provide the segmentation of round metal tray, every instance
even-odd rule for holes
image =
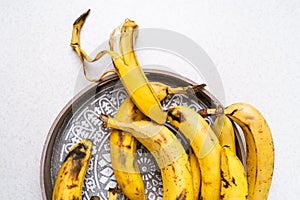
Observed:
[[[67,104],[55,120],[48,134],[44,147],[41,160],[41,186],[43,199],[47,200],[51,199],[54,184],[59,168],[67,154],[70,147],[83,138],[89,138],[93,143],[92,158],[85,179],[83,189],[83,200],[90,200],[90,196],[98,196],[102,199],[107,199],[107,190],[117,185],[111,165],[109,141],[109,129],[104,129],[101,122],[98,118],[101,113],[108,114],[114,116],[123,100],[127,97],[127,93],[120,82],[118,76],[109,76],[99,83],[93,84],[85,89]],[[162,185],[160,173],[155,161],[151,155],[140,143],[137,150],[138,156],[138,161],[145,184],[147,199],[160,199],[162,196]],[[204,108],[215,108],[220,102],[205,89],[195,95],[181,94],[169,95],[161,104],[165,108],[176,105],[184,105],[197,110]],[[175,87],[191,85],[195,85],[195,83],[181,76],[164,71],[154,70],[144,70],[149,81],[158,81],[169,85]],[[240,134],[236,134],[237,138],[238,155],[243,161],[245,157],[244,148]],[[207,118],[208,123],[212,124],[214,119],[211,117]],[[184,138],[178,134],[178,138],[184,143]],[[120,199],[126,199],[122,194]]]

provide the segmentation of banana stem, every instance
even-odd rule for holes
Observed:
[[[217,108],[211,109],[207,108],[205,109],[201,109],[197,112],[203,117],[206,117],[215,115],[217,115],[215,116],[224,115],[224,110],[221,106],[217,106]]]
[[[107,115],[103,114],[102,113],[99,117],[102,122],[103,122],[103,126],[104,128],[108,128],[108,121],[110,117]]]
[[[192,91],[195,93],[201,92],[204,88],[205,86],[206,88],[206,84],[203,83],[203,84],[192,86]]]

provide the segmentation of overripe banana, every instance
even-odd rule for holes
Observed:
[[[163,199],[167,200],[176,199],[193,199],[193,189],[191,171],[191,167],[189,162],[188,157],[182,145],[175,136],[169,129],[164,126],[159,125],[152,122],[143,120],[139,121],[135,121],[131,123],[122,122],[114,119],[106,115],[101,115],[100,118],[103,122],[105,127],[109,128],[120,129],[131,134],[145,146],[151,153],[155,159],[161,171],[163,186]]]
[[[183,106],[176,106],[169,109],[168,114],[168,119],[175,127],[179,129],[190,142],[191,146],[194,151],[199,163],[201,171],[201,199],[206,200],[220,200],[220,187],[221,183],[220,164],[220,159],[221,147],[219,143],[218,139],[213,131],[210,127],[208,123],[195,111],[187,107]]]
[[[168,94],[177,93],[184,93],[195,90],[193,86],[173,88],[160,83],[149,83],[143,71],[138,62],[134,49],[135,40],[138,34],[138,25],[133,21],[128,19],[112,32],[110,39],[110,50],[104,50],[98,53],[93,60],[80,46],[80,31],[89,13],[89,9],[75,21],[73,26],[71,46],[76,52],[82,63],[85,77],[90,81],[98,81],[108,73],[113,71],[117,73],[129,96],[122,104],[115,118],[101,114],[101,119],[108,128],[112,128],[110,141],[112,166],[118,183],[125,195],[133,200],[138,199],[145,200],[144,185],[136,160],[136,138],[152,153],[160,168],[163,181],[163,199],[198,199],[200,189],[201,200],[228,199],[241,199],[260,200],[267,199],[272,179],[274,164],[274,146],[269,126],[259,111],[251,105],[243,103],[232,104],[224,110],[225,115],[218,115],[213,127],[216,136],[210,127],[200,115],[191,109],[183,106],[177,106],[170,108],[167,112],[163,111],[160,101],[164,99]],[[87,168],[91,158],[91,141],[83,140],[72,147],[59,171],[54,187],[52,199],[82,199],[82,185]],[[103,73],[100,78],[94,79],[87,74],[85,62],[94,62],[100,59],[104,54],[109,54],[112,58],[115,69]],[[247,178],[242,164],[235,154],[235,136],[231,121],[236,122],[244,132],[247,148]],[[169,129],[161,125],[166,122],[166,118],[186,136],[190,141],[192,149],[189,158],[178,140]],[[117,199],[117,193],[109,191],[109,199]],[[214,109],[206,109],[210,112],[219,113]],[[91,199],[98,199],[98,196]]]
[[[143,71],[139,65],[131,64],[127,65],[119,54],[113,51],[108,50],[104,50],[98,53],[94,59],[91,59],[87,54],[80,46],[80,31],[89,13],[89,9],[87,12],[83,14],[74,22],[73,27],[71,46],[76,52],[80,59],[83,64],[83,67],[86,78],[90,81],[99,81],[102,77],[102,76],[98,79],[94,79],[90,78],[86,72],[86,66],[84,61],[93,62],[99,60],[103,55],[108,54],[112,56],[113,62],[117,73],[121,81],[135,105],[147,116],[156,122],[160,124],[165,123],[167,113],[163,111],[159,101],[155,95],[152,88],[147,79]],[[136,35],[132,33],[139,27],[133,22],[132,25],[129,25],[128,34],[124,39],[130,40],[132,43]]]
[[[145,190],[144,185],[140,171],[137,163],[136,146],[136,139],[130,135],[120,130],[112,129],[110,137],[110,151],[112,166],[116,180],[118,184],[122,190],[125,196],[132,200],[141,200],[146,199],[145,194]],[[132,102],[128,96],[124,101],[119,108],[115,118],[118,120],[130,123],[135,120],[140,120],[144,118],[144,115],[137,109],[135,109],[135,106]]]
[[[144,187],[143,181],[137,164],[136,145],[136,141],[134,137],[127,133],[116,129],[112,129],[110,137],[110,152],[112,164],[113,171],[117,181],[123,192],[126,196],[132,200],[136,199],[141,200],[145,198]],[[141,120],[146,118],[135,106],[133,102],[128,98],[126,98],[119,108],[117,113],[115,119],[125,122],[129,122]],[[204,87],[205,85],[192,86],[182,87],[173,88],[164,84],[157,82],[150,82],[157,96],[160,101],[164,99],[168,94],[196,92]]]
[[[132,200],[137,199],[144,199],[145,197],[142,180],[136,161],[136,143],[134,137],[120,130],[112,129],[110,139],[111,147],[111,152],[112,166],[114,170],[115,176],[118,183],[122,189],[123,193]],[[131,66],[139,66],[139,64],[134,51],[134,42],[138,31],[136,22],[126,19],[124,23],[123,23],[113,31],[110,37],[110,50],[120,53],[125,64]],[[172,88],[164,84],[157,82],[150,82],[156,97],[161,101],[169,94],[195,92],[202,89],[205,85],[181,87],[176,88]],[[125,122],[130,122],[140,120],[146,117],[134,106],[133,102],[126,99],[119,108],[115,119]]]
[[[213,129],[218,138],[221,145],[222,146],[227,146],[235,153],[236,153],[235,136],[233,125],[231,121],[226,115],[222,114],[218,116],[217,117],[215,120],[213,125]]]
[[[226,146],[226,145],[222,147],[221,156],[221,176],[222,180],[221,191],[221,198],[219,199],[226,200],[246,200],[248,195],[248,188],[247,181],[243,165],[239,159],[228,146]]]
[[[72,147],[59,170],[55,183],[53,191],[52,200],[72,200],[76,199],[81,200],[82,198],[82,187],[84,180],[85,175],[88,168],[91,157],[92,142],[88,140],[83,139]]]
[[[247,169],[248,193],[248,200],[267,200],[272,179],[274,164],[274,146],[271,131],[265,119],[262,115],[256,108],[251,105],[244,103],[235,103],[225,108],[225,114],[240,126],[243,131],[245,135],[246,144],[247,150]]]

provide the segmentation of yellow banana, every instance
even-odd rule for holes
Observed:
[[[136,142],[135,138],[120,130],[112,129],[110,137],[110,151],[112,166],[116,179],[118,184],[122,190],[125,196],[132,200],[141,200],[146,199],[144,189],[145,191],[144,185],[137,162],[136,147]],[[130,98],[126,98],[119,108],[115,118],[118,120],[130,123],[135,120],[139,120],[143,119],[144,115],[138,110],[133,108],[135,107]]]
[[[135,121],[131,123],[122,122],[114,119],[106,115],[101,115],[100,118],[104,123],[104,126],[108,128],[120,129],[127,132],[131,134],[139,140],[151,153],[154,157],[161,171],[163,186],[163,199],[167,200],[176,199],[193,199],[193,189],[191,171],[191,167],[189,162],[188,157],[183,147],[172,132],[164,126],[158,125],[152,122],[148,121]]]
[[[213,131],[205,120],[195,111],[187,107],[183,106],[176,106],[169,109],[168,114],[168,119],[174,126],[180,130],[187,139],[189,139],[191,146],[194,151],[199,163],[201,171],[201,199],[206,200],[220,200],[220,187],[221,183],[220,164],[220,159],[221,147],[219,143],[218,139]]]
[[[198,200],[199,198],[201,186],[201,173],[199,164],[196,156],[192,149],[190,149],[190,154],[189,158],[191,166],[191,172],[193,179],[193,192],[194,200]]]
[[[144,195],[142,179],[137,166],[136,165],[136,145],[134,137],[114,128],[111,133],[111,152],[112,164],[115,173],[116,179],[125,195],[131,199],[144,199]],[[139,66],[134,49],[134,39],[136,38],[138,29],[136,23],[128,19],[113,31],[110,38],[110,49],[116,52],[120,52],[126,65]],[[135,106],[132,102],[126,99],[117,112],[116,119],[126,122],[129,122],[140,119],[144,116],[140,111],[134,111]],[[172,88],[158,82],[152,82],[151,85],[155,94],[160,102],[162,100],[169,94],[182,93],[187,93],[187,91],[192,90],[197,91],[196,87],[189,86],[184,88],[181,87],[177,88]],[[198,88],[202,89],[205,85],[200,85]],[[126,147],[126,151],[121,149]],[[125,161],[120,164],[120,160]]]
[[[222,147],[221,156],[221,175],[222,179],[221,192],[221,198],[219,199],[226,200],[246,200],[247,198],[248,192],[248,188],[247,181],[243,165],[239,159],[228,146],[227,147],[226,145]]]
[[[72,200],[76,199],[81,200],[82,198],[82,187],[84,180],[85,175],[91,158],[91,154],[92,142],[84,139],[79,142],[72,147],[69,152],[58,173],[55,183],[52,198],[52,200]]]
[[[221,146],[227,146],[235,153],[236,153],[235,136],[233,125],[231,121],[226,115],[222,114],[218,116],[217,116],[216,120],[215,120],[213,125],[213,129],[215,133],[219,139]]]
[[[87,12],[83,14],[74,22],[73,27],[71,46],[76,52],[80,59],[83,64],[83,67],[86,78],[90,81],[99,81],[102,77],[102,76],[98,79],[93,79],[88,76],[86,72],[85,59],[89,62],[93,62],[99,60],[102,56],[109,53],[112,57],[116,72],[132,100],[135,104],[145,115],[149,117],[156,122],[160,124],[165,123],[167,113],[163,111],[159,101],[155,95],[152,88],[147,79],[143,71],[139,65],[127,65],[119,54],[113,51],[105,50],[101,51],[96,55],[95,59],[91,59],[87,54],[80,46],[80,31],[89,13],[89,9]],[[135,23],[132,23],[136,25],[129,25],[128,35],[125,39],[132,42],[133,38],[137,35],[132,34],[138,27]]]
[[[259,111],[254,107],[248,104],[244,103],[236,103],[226,107],[224,113],[241,127],[245,135],[246,144],[247,148],[247,169],[248,193],[248,200],[265,200],[267,199],[272,179],[274,164],[274,146],[271,131],[265,119]]]
[[[138,35],[138,25],[133,21],[129,19],[126,19],[120,26],[113,30],[110,37],[110,42],[109,42],[111,51],[120,52],[121,54],[125,64],[131,66],[129,65],[139,66],[139,64],[134,50],[134,46],[135,40]]]
[[[128,198],[132,200],[136,199],[140,200],[145,199],[144,186],[142,178],[139,169],[137,165],[136,145],[136,141],[134,137],[127,133],[116,129],[112,129],[110,137],[110,152],[112,164],[113,171],[117,181],[123,192]],[[126,98],[119,108],[115,118],[120,121],[127,122],[137,121],[145,118],[145,116],[138,110],[130,99],[131,98]],[[200,89],[204,87],[204,85],[194,86],[181,87],[173,88],[161,83],[157,82],[150,82],[157,96],[160,101],[164,99],[168,94],[181,93],[187,93],[191,91],[196,92]]]

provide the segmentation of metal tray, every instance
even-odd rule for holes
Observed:
[[[90,200],[90,196],[98,196],[102,199],[107,199],[107,190],[112,187],[116,186],[116,182],[111,165],[109,146],[109,130],[102,127],[102,123],[97,117],[102,113],[109,114],[114,116],[123,100],[127,97],[127,93],[120,82],[118,76],[109,76],[99,83],[90,85],[67,104],[60,113],[54,122],[48,134],[44,147],[41,160],[41,183],[42,195],[44,200],[51,200],[52,192],[58,170],[67,154],[70,147],[83,138],[87,138],[93,141],[92,159],[84,181],[83,191],[83,200]],[[147,199],[161,199],[162,195],[162,185],[160,173],[154,159],[140,143],[138,146],[138,161],[142,175],[145,184]],[[162,102],[162,106],[165,108],[175,105],[185,105],[197,110],[204,108],[213,108],[220,102],[205,89],[196,95],[179,94],[171,95]],[[194,85],[195,83],[181,76],[164,71],[154,70],[144,70],[149,81],[158,81],[176,87],[181,86]],[[243,161],[245,158],[244,146],[240,135],[237,130],[238,155]],[[180,134],[177,135],[184,145],[185,139]],[[212,124],[214,119],[211,117],[207,118],[208,123]],[[122,194],[119,199],[126,199]],[[173,129],[174,133],[177,130]]]

